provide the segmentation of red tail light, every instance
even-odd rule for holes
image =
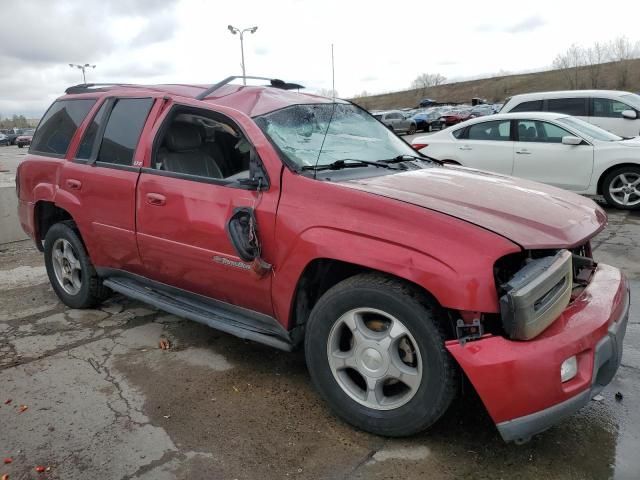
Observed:
[[[428,144],[420,143],[414,143],[416,144],[412,144],[412,148],[419,151],[420,150],[428,146]]]

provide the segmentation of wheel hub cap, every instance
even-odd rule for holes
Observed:
[[[367,348],[363,351],[361,360],[364,367],[368,370],[375,372],[381,368],[383,364],[383,358],[382,354],[373,348]]]

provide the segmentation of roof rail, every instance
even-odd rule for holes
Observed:
[[[248,76],[230,76],[213,85],[196,96],[195,99],[200,100],[204,99],[217,90],[222,87],[237,79],[265,80],[270,82],[271,87],[287,90],[306,88],[303,86],[298,84],[285,82],[279,79],[272,79],[264,77]]]
[[[99,91],[104,91],[99,88],[92,88],[95,87],[112,87],[123,86],[130,87],[149,88],[140,85],[123,83],[86,83],[82,84],[78,84],[67,88],[65,91],[66,94],[72,94],[85,93]]]

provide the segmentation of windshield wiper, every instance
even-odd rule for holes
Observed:
[[[379,161],[388,164],[399,163],[408,161],[412,161],[416,160],[433,162],[435,163],[442,164],[442,162],[438,160],[425,156],[421,156],[408,154],[405,154],[389,159]]]
[[[352,159],[336,160],[329,164],[323,164],[312,166],[310,165],[301,167],[301,170],[311,170],[315,171],[326,170],[338,170],[348,168],[355,168],[365,166],[372,166],[382,168],[397,170],[398,168],[390,166],[386,163],[382,163],[378,161],[371,161]]]

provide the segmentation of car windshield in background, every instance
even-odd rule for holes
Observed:
[[[563,117],[556,120],[560,123],[568,126],[576,130],[582,134],[597,140],[604,141],[620,141],[622,138],[596,126],[576,118],[572,117]]]
[[[415,156],[416,152],[378,121],[358,107],[348,104],[314,104],[310,105],[294,105],[256,118],[256,122],[262,130],[280,150],[292,164],[299,168],[326,165],[342,160],[377,161],[391,159],[402,155]]]
[[[635,109],[640,110],[640,95],[634,94],[627,94],[620,97],[620,100],[630,105],[635,108]]]

